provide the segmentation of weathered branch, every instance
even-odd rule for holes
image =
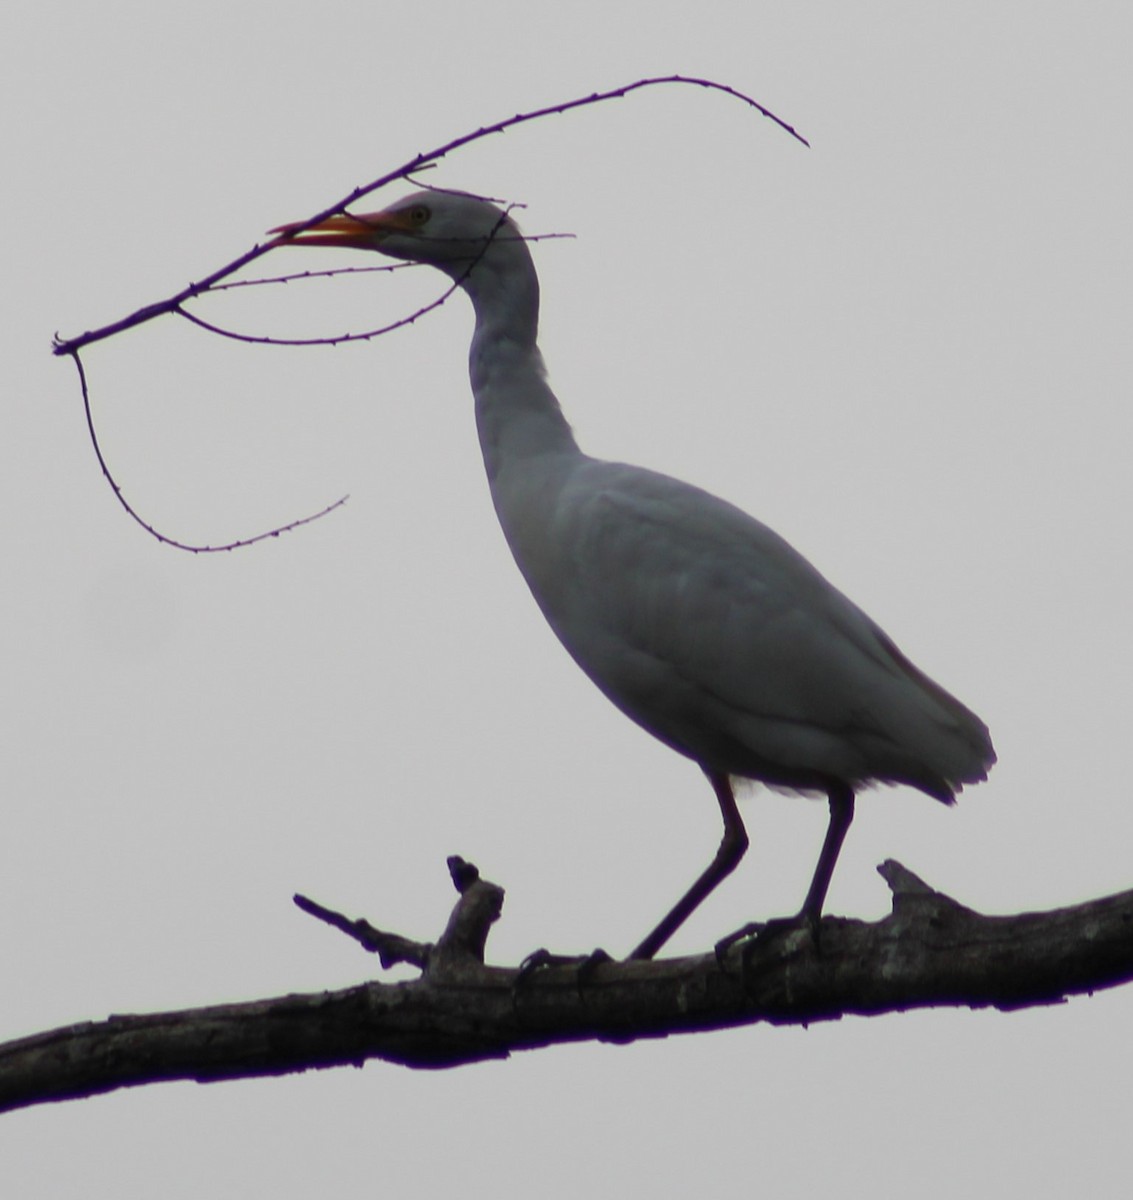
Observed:
[[[806,929],[731,947],[720,962],[715,954],[647,962],[588,962],[585,968],[555,965],[531,972],[483,965],[484,941],[502,906],[502,889],[479,878],[475,868],[455,858],[449,865],[461,895],[444,933],[434,946],[391,935],[303,900],[300,906],[343,930],[388,962],[409,962],[423,968],[420,979],[396,984],[367,983],[339,991],[149,1015],[123,1016],[61,1028],[0,1046],[0,1111],[175,1078],[205,1081],[271,1075],[382,1060],[418,1067],[451,1067],[553,1044],[586,1040],[621,1042],[756,1023],[792,1024],[937,1006],[1016,1008],[1058,1002],[1133,979],[1133,890],[1061,910],[1005,917],[982,916],[932,889],[896,862],[879,868],[893,891],[893,912],[875,923],[826,917],[821,924],[820,952]]]

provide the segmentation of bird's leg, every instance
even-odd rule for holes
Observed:
[[[749,842],[736,802],[729,777],[722,772],[706,771],[719,803],[724,825],[724,833],[719,847],[712,861],[688,891],[658,925],[630,955],[631,959],[651,959],[663,945],[719,883],[733,871],[747,850]]]
[[[828,794],[830,817],[826,835],[806,898],[801,909],[795,916],[750,923],[721,940],[715,947],[717,959],[722,963],[729,949],[738,942],[754,937],[750,945],[745,948],[743,964],[746,973],[751,956],[757,946],[765,946],[771,941],[802,927],[808,928],[817,949],[822,909],[840,851],[854,815],[855,797],[852,787],[839,782],[829,785]]]
[[[854,815],[855,797],[852,787],[840,782],[829,785],[828,793],[830,818],[824,842],[809,890],[799,915],[811,924],[816,931],[821,917],[822,909],[840,851]]]

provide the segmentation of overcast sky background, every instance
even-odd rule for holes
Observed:
[[[1060,906],[1130,886],[1131,528],[1132,9],[1122,3],[518,4],[42,3],[8,7],[0,49],[4,173],[3,526],[0,944],[6,961],[0,1039],[87,1019],[346,986],[378,971],[371,958],[290,906],[295,890],[413,937],[435,938],[452,903],[444,857],[461,852],[508,889],[489,958],[512,964],[536,946],[627,953],[708,861],[719,838],[718,813],[700,773],[618,715],[577,670],[542,623],[496,528],[477,447],[464,364],[472,316],[464,299],[378,343],[310,351],[236,346],[166,317],[85,354],[103,447],[128,497],[169,536],[210,543],[257,533],[351,493],[346,509],[304,530],[236,554],[195,557],[162,547],[126,518],[101,478],[86,436],[74,368],[48,342],[119,317],[228,261],[281,221],[301,219],[363,182],[486,121],[658,73],[705,74],[753,94],[812,140],[810,151],[734,101],[692,89],[662,89],[508,133],[452,157],[429,180],[526,202],[525,229],[578,235],[535,247],[544,293],[542,343],[552,380],[585,449],[669,471],[727,497],[777,528],[991,726],[1001,764],[951,812],[906,788],[865,796],[831,888],[829,911],[870,919],[888,910],[876,863],[893,856],[966,904],[995,913]],[[572,1046],[438,1075],[381,1065],[264,1082],[162,1085],[0,1119],[0,1191],[22,1197],[506,1195],[853,1195],[1127,1195],[1133,990],[1010,1015],[945,1011],[793,1029],[757,1028],[628,1047]],[[745,920],[797,909],[824,833],[825,805],[756,791],[742,803],[753,845],[743,865],[671,944],[694,953]],[[200,311],[251,332],[328,333],[373,325],[437,294],[441,278],[419,271],[217,297]],[[346,258],[296,251],[265,263],[271,270],[345,264]]]

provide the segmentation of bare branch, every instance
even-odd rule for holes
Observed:
[[[459,288],[459,284],[451,284],[438,298],[407,315],[383,326],[360,333],[350,333],[314,338],[279,338],[263,335],[251,335],[228,329],[208,321],[180,306],[175,310],[178,315],[211,333],[234,340],[261,345],[294,346],[336,345],[372,339],[409,325],[446,303]]]
[[[388,970],[394,966],[405,963],[422,969],[426,968],[433,944],[420,942],[376,928],[363,918],[351,919],[300,894],[296,894],[292,900],[301,910],[346,934],[357,942],[368,952],[378,954],[383,968]]]
[[[589,1040],[621,1042],[758,1023],[793,1024],[938,1006],[1015,1008],[1057,1003],[1069,996],[1117,985],[1133,978],[1133,890],[1062,910],[1005,917],[983,916],[942,895],[895,862],[879,868],[893,891],[893,912],[877,923],[826,917],[821,924],[820,952],[806,929],[734,947],[720,960],[713,954],[656,961],[588,962],[583,970],[569,964],[531,971],[483,965],[483,945],[502,902],[502,891],[461,860],[449,860],[461,896],[436,947],[386,934],[305,900],[303,907],[389,959],[421,967],[420,979],[394,984],[366,983],[342,990],[151,1015],[118,1016],[58,1029],[0,1046],[0,1111],[171,1079],[215,1080],[263,1076],[381,1060],[419,1067],[451,1067],[557,1043]]]
[[[119,503],[131,518],[157,540],[166,545],[195,554],[224,552],[239,549],[286,533],[320,519],[344,505],[350,497],[346,494],[317,512],[252,536],[217,545],[206,545],[186,543],[163,534],[141,516],[125,497],[121,488],[106,463],[94,424],[86,375],[77,349],[70,353],[79,375],[89,437],[101,470]]]
[[[368,331],[313,338],[282,338],[244,333],[217,325],[182,307],[175,309],[176,314],[211,333],[235,340],[259,345],[298,346],[335,345],[372,339],[412,324],[445,303],[460,288],[458,283],[448,288],[435,300],[419,308],[407,316]],[[419,263],[402,262],[394,264],[366,267],[353,267],[299,272],[278,276],[232,281],[216,285],[209,290],[209,294],[227,290],[368,273],[384,273],[421,267]],[[531,242],[574,238],[572,233],[523,234],[522,241]],[[508,212],[522,205],[508,204]],[[445,189],[429,188],[434,192]]]
[[[137,523],[163,544],[193,553],[211,553],[235,550],[287,533],[329,514],[347,501],[345,496],[316,513],[251,536],[215,545],[192,544],[167,536],[145,520],[127,500],[108,467],[97,439],[80,351],[85,347],[166,314],[175,314],[213,334],[252,344],[296,346],[329,345],[368,340],[415,322],[420,317],[442,305],[460,285],[460,280],[434,301],[402,319],[362,333],[317,338],[289,339],[239,333],[190,312],[184,305],[212,291],[357,271],[352,267],[339,272],[313,272],[280,276],[270,279],[222,282],[272,249],[287,244],[288,239],[255,244],[250,250],[169,298],[145,306],[119,320],[76,337],[54,339],[54,353],[72,357],[79,373],[89,434],[102,471],[120,504]],[[806,145],[805,139],[755,100],[730,87],[711,80],[675,75],[641,80],[619,88],[516,115],[466,134],[417,157],[354,191],[306,221],[289,228],[291,236],[346,210],[347,206],[393,182],[433,168],[443,158],[461,147],[524,122],[621,97],[639,89],[665,83],[689,84],[735,97],[769,118]],[[368,269],[395,270],[399,266]]]
[[[130,516],[162,544],[194,553],[212,553],[236,550],[283,534],[324,517],[347,501],[345,496],[316,513],[247,538],[235,540],[214,546],[186,543],[163,534],[141,516],[125,498],[120,486],[106,464],[95,429],[89,396],[89,391],[79,349],[75,348],[70,353],[79,374],[89,435],[103,473],[119,502]],[[361,335],[344,335],[321,339],[287,341],[237,333],[209,323],[181,308],[175,310],[178,314],[212,332],[243,342],[265,342],[296,345],[329,344],[368,338],[412,322],[446,302],[458,289],[480,260],[515,205],[509,205],[500,215],[499,219],[477,254],[470,259],[464,271],[438,299],[385,328]]]
[[[209,289],[210,294],[237,289],[282,284],[348,275],[388,273],[419,268],[421,264],[410,262],[398,262],[371,266],[353,266],[320,270],[306,270],[282,275],[241,280],[233,280],[217,284]]]
[[[754,99],[727,85],[712,80],[676,75],[638,80],[621,87],[514,115],[456,138],[433,150],[425,152],[365,185],[358,187],[295,228],[295,232],[311,227],[345,210],[360,199],[412,174],[430,168],[458,149],[526,122],[626,96],[638,90],[664,84],[684,84],[719,92],[739,100],[774,122],[804,145],[810,145],[796,130]],[[71,338],[56,337],[54,347],[55,354],[73,354],[86,346],[163,315],[180,311],[186,302],[207,292],[220,282],[270,251],[277,243],[256,244],[248,251],[167,299],[150,304],[115,322]]]

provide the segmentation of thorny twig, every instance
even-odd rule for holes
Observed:
[[[622,98],[637,90],[663,84],[687,84],[722,93],[738,99],[774,122],[804,145],[810,145],[795,129],[753,98],[729,86],[712,80],[675,74],[667,76],[647,78],[616,88],[514,115],[451,140],[440,147],[420,154],[393,170],[354,190],[295,228],[299,232],[344,211],[358,200],[399,180],[436,165],[444,158],[460,148],[523,123],[618,98]],[[271,250],[276,243],[256,243],[250,250],[169,298],[146,306],[115,322],[70,338],[55,337],[54,352],[60,355],[73,354],[87,346],[164,314],[177,311],[188,301],[210,290],[221,281]]]
[[[130,517],[162,544],[192,553],[213,553],[238,549],[281,535],[322,518],[345,504],[350,497],[346,494],[317,512],[252,536],[217,545],[202,545],[188,543],[169,537],[143,518],[125,497],[120,486],[106,463],[96,431],[92,413],[86,376],[79,353],[75,350],[70,354],[78,371],[89,437],[101,470],[122,507]]]
[[[120,503],[131,517],[162,543],[195,553],[231,550],[272,538],[327,515],[346,501],[345,496],[316,513],[254,536],[214,546],[194,545],[163,535],[130,505],[107,465],[97,439],[90,404],[89,390],[79,352],[85,347],[167,314],[176,314],[214,334],[257,344],[310,345],[366,340],[409,324],[443,304],[460,284],[454,285],[436,300],[404,318],[366,333],[311,339],[283,339],[242,334],[224,328],[187,311],[185,304],[214,290],[257,283],[286,282],[295,275],[272,280],[222,282],[281,243],[274,241],[254,244],[248,251],[168,298],[142,307],[117,321],[70,338],[55,335],[53,353],[72,357],[79,375],[91,441],[103,473]],[[805,146],[810,144],[795,129],[751,97],[730,86],[708,79],[675,74],[637,80],[627,85],[516,114],[456,138],[435,149],[420,154],[395,169],[356,189],[291,230],[295,234],[347,210],[348,206],[394,182],[435,167],[443,158],[463,147],[526,122],[623,97],[642,89],[663,84],[691,85],[736,98],[781,127]]]

